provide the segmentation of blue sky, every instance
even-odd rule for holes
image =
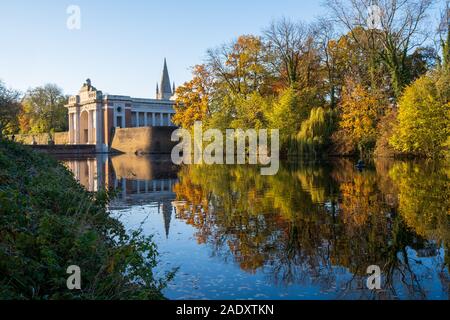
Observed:
[[[0,28],[1,32],[0,53],[0,78],[10,87],[24,91],[29,88],[47,83],[56,83],[68,94],[76,93],[86,78],[91,78],[94,85],[105,93],[131,95],[137,97],[154,97],[155,87],[160,78],[164,57],[167,58],[171,79],[178,85],[190,78],[190,67],[201,62],[207,49],[229,41],[242,34],[259,34],[272,20],[283,16],[310,21],[325,11],[319,1],[299,0],[185,0],[94,0],[90,1],[78,0],[18,0],[10,1],[0,0]],[[65,26],[68,16],[66,12],[68,5],[78,5],[81,10],[81,29],[71,31]]]
[[[281,1],[249,0],[118,0],[69,1],[53,0],[18,0],[10,1],[0,0],[0,13],[1,46],[0,55],[0,77],[8,86],[22,90],[50,82],[58,84],[66,93],[74,94],[89,76],[95,86],[107,93],[130,95],[140,97],[154,97],[156,82],[160,79],[164,57],[167,57],[171,80],[179,84],[190,78],[190,67],[201,62],[207,49],[231,40],[241,34],[258,33],[274,18],[284,15],[310,20],[322,11],[316,1],[285,0]],[[72,4],[81,7],[81,28],[78,32],[66,29],[67,7]]]

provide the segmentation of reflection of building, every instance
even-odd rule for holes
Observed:
[[[157,84],[156,93],[156,99],[144,99],[134,98],[127,96],[107,95],[93,87],[89,78],[80,90],[79,94],[69,98],[69,102],[67,106],[69,115],[69,144],[89,144],[96,145],[98,152],[107,152],[115,128],[146,127],[162,127],[173,126],[172,117],[175,112],[173,107],[174,105],[173,97],[174,97],[175,86],[171,87],[166,61],[164,61],[164,65],[160,88]]]
[[[121,192],[122,199],[133,197],[137,199],[151,195],[166,196],[170,198],[174,195],[173,191],[173,187],[177,181],[177,171],[170,161],[163,160],[159,160],[148,157],[141,157],[124,155],[110,158],[106,155],[99,155],[95,158],[62,160],[73,173],[76,179],[89,191],[95,192],[102,188],[108,188],[122,191]]]
[[[165,233],[167,238],[169,237],[170,227],[170,225],[172,217],[172,212],[173,210],[171,202],[166,200],[165,202],[164,200],[160,206],[161,211],[162,210],[164,221]]]
[[[115,182],[116,190],[121,191],[120,197],[115,199],[111,204],[114,207],[124,207],[138,203],[140,204],[145,203],[156,203],[158,207],[158,213],[162,213],[166,236],[167,238],[169,236],[169,232],[172,215],[172,209],[173,211],[172,202],[176,196],[173,191],[173,187],[177,181],[175,178],[165,179],[139,180],[132,180],[123,178],[121,179],[116,179]]]
[[[97,158],[93,158],[69,160],[62,160],[73,173],[75,177],[88,191],[95,192],[105,187],[118,191],[117,197],[110,204],[112,208],[125,208],[135,204],[151,203],[157,206],[159,213],[162,213],[166,236],[168,237],[169,233],[173,210],[172,203],[176,196],[172,189],[177,181],[177,170],[168,159],[156,159],[148,157],[140,157],[128,155],[115,156],[111,159],[106,155],[98,155]]]
[[[111,170],[111,164],[108,160],[108,156],[99,156],[96,158],[81,159],[69,160],[63,160],[66,166],[71,170],[75,177],[87,190],[91,192],[95,192],[102,188],[111,186],[112,180],[111,180],[113,173]]]

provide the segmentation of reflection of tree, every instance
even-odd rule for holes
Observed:
[[[415,231],[417,234],[434,242],[436,244],[424,249],[421,253],[425,255],[430,253],[430,251],[434,251],[441,246],[445,248],[445,264],[447,268],[450,264],[449,254],[450,242],[450,187],[449,180],[450,174],[449,167],[438,163],[411,163],[401,162],[395,164],[390,173],[391,177],[396,183],[399,192],[398,196],[399,200],[399,212],[403,218],[408,227]],[[448,275],[442,274],[440,276],[441,280],[445,282],[447,289],[450,283]]]
[[[337,282],[336,266],[346,268],[355,277],[347,284],[354,290],[355,284],[364,277],[368,266],[375,265],[382,267],[388,296],[393,297],[401,290],[410,296],[422,298],[426,295],[422,290],[420,280],[416,275],[417,264],[409,257],[409,248],[414,248],[419,253],[432,247],[428,240],[432,234],[420,232],[420,228],[439,230],[441,235],[449,233],[448,221],[439,215],[440,224],[428,227],[422,225],[425,218],[422,213],[416,212],[416,219],[421,225],[417,232],[405,215],[403,202],[411,203],[407,198],[401,199],[406,184],[413,189],[418,182],[408,180],[417,178],[411,173],[402,171],[405,176],[390,177],[401,174],[395,165],[391,171],[392,163],[375,163],[376,171],[370,170],[360,173],[347,161],[341,161],[332,166],[294,165],[281,168],[278,175],[269,177],[261,176],[258,169],[253,167],[209,166],[184,167],[179,174],[180,182],[175,188],[178,199],[185,201],[186,205],[177,208],[177,217],[196,228],[198,242],[210,244],[214,253],[226,259],[232,258],[243,270],[253,273],[262,268],[277,283],[288,284],[313,282],[329,289]],[[429,197],[427,206],[433,208],[442,208],[442,194],[441,198]],[[430,177],[428,173],[428,186],[435,181],[442,181],[442,173],[436,173],[440,176]],[[414,195],[411,191],[405,190],[410,196]],[[441,201],[440,206],[433,201]]]
[[[254,172],[250,175],[244,168],[237,168],[231,171],[218,167],[198,168],[184,168],[180,175],[180,183],[174,187],[180,201],[185,199],[188,203],[187,207],[177,211],[178,216],[198,229],[197,238],[200,243],[207,242],[214,245],[216,253],[220,253],[221,248],[226,245],[233,254],[235,259],[245,271],[253,272],[260,267],[270,258],[269,252],[276,249],[276,243],[270,239],[273,231],[278,231],[282,218],[268,210],[267,201],[261,192],[268,185],[268,181]]]
[[[385,277],[384,287],[392,297],[398,294],[400,284],[410,297],[424,298],[426,295],[415,273],[415,261],[409,257],[408,248],[413,248],[419,253],[434,247],[430,242],[425,240],[425,235],[415,232],[405,223],[403,215],[399,214],[397,195],[400,186],[399,182],[403,184],[407,177],[391,180],[389,174],[391,163],[376,162],[376,172],[370,171],[359,173],[353,170],[342,170],[336,171],[335,179],[340,182],[341,192],[340,214],[344,224],[344,236],[348,240],[341,242],[343,246],[336,247],[341,257],[348,259],[333,262],[348,267],[353,274],[365,275],[366,267],[372,264],[381,266]],[[415,189],[415,184],[411,184],[411,188]]]
[[[399,190],[399,211],[410,229],[411,227],[418,234],[424,237],[438,241],[442,241],[446,245],[450,244],[450,190],[449,177],[444,168],[435,163],[426,165],[401,162],[394,165],[390,173],[397,185]]]

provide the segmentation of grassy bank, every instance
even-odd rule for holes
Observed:
[[[48,156],[37,153],[26,147],[9,141],[0,140],[0,299],[164,299],[161,291],[172,276],[168,275],[158,280],[152,272],[157,263],[157,252],[152,240],[136,233],[128,235],[119,221],[110,217],[106,209],[109,198],[108,192],[89,193],[75,180],[69,170]],[[78,265],[81,270],[81,290],[68,290],[66,282],[70,275],[65,272],[70,265]]]

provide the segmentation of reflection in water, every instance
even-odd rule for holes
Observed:
[[[110,203],[110,210],[125,210],[130,208],[134,205],[144,202],[151,202],[158,208],[158,212],[163,214],[166,236],[168,237],[170,230],[170,224],[173,210],[172,205],[172,201],[176,198],[172,188],[177,181],[177,171],[170,160],[170,158],[164,157],[140,157],[128,155],[121,155],[110,158],[105,155],[96,158],[74,159],[62,159],[63,163],[72,171],[77,179],[88,191],[95,192],[102,188],[106,188],[117,191],[116,198]]]
[[[247,166],[193,166],[178,168],[171,164],[170,159],[125,156],[66,162],[82,184],[92,192],[103,186],[118,190],[120,196],[112,203],[111,212],[120,215],[126,225],[143,227],[146,232],[153,234],[162,253],[163,269],[180,266],[180,273],[165,294],[170,298],[211,298],[232,299],[236,298],[391,299],[448,299],[450,284],[448,251],[450,242],[450,212],[449,167],[444,164],[376,161],[373,167],[359,173],[350,161],[338,160],[328,164],[285,163],[276,176],[260,176],[258,168]],[[383,290],[371,291],[366,288],[367,268],[371,265],[381,266]],[[163,224],[153,217],[163,215]]]

